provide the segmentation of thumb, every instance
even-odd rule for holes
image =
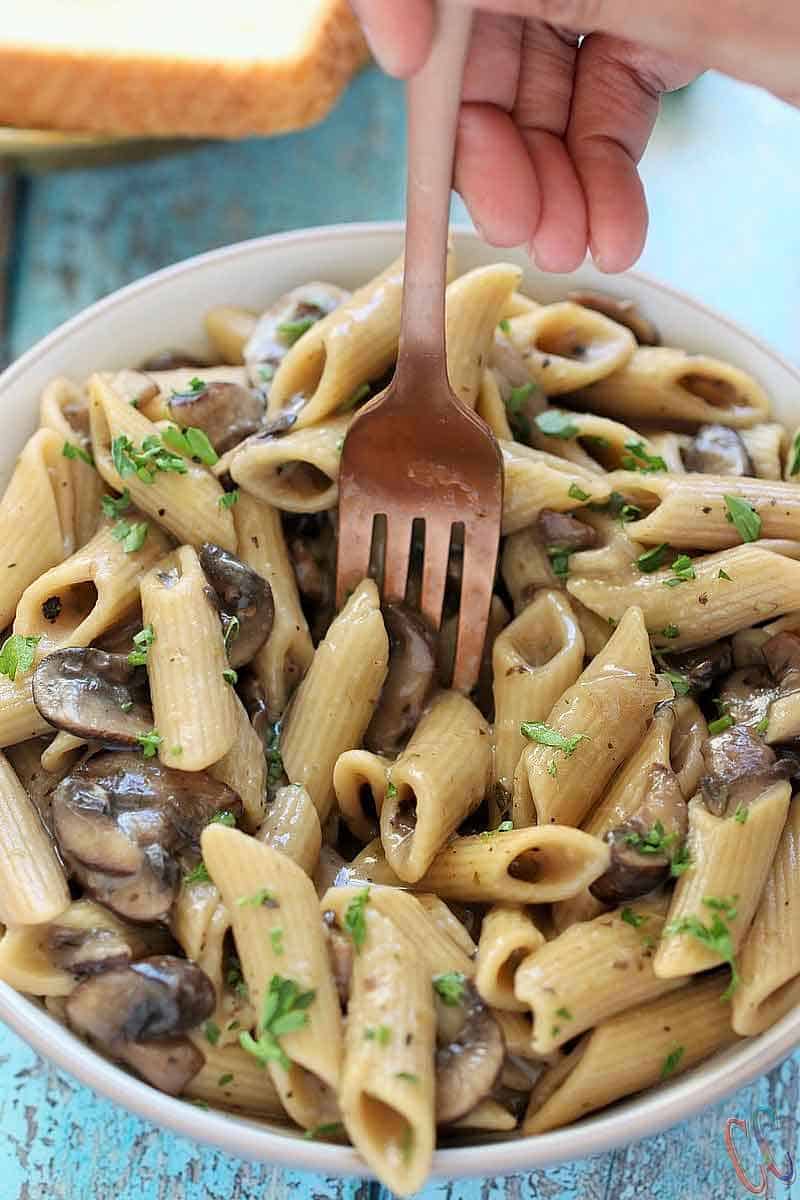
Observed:
[[[379,0],[349,0],[352,8],[360,21],[371,50],[379,65],[389,74],[401,78],[407,78],[423,66],[429,52],[433,29],[433,14],[430,0]]]

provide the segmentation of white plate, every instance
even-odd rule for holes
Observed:
[[[106,298],[56,330],[28,352],[0,378],[0,390],[5,418],[0,483],[9,477],[14,459],[36,422],[39,395],[45,383],[57,373],[82,378],[93,369],[127,366],[166,346],[203,352],[202,313],[214,304],[235,303],[258,309],[282,292],[313,277],[353,287],[377,272],[402,249],[402,227],[398,224],[333,226],[252,241],[206,254],[157,273]],[[758,1038],[746,1040],[675,1081],[568,1128],[536,1137],[444,1149],[434,1156],[434,1175],[455,1177],[503,1175],[594,1154],[652,1134],[690,1116],[777,1065],[800,1041],[800,1008]],[[366,1173],[363,1163],[351,1149],[305,1140],[278,1127],[196,1107],[160,1093],[100,1057],[30,1001],[0,983],[0,1017],[40,1053],[101,1094],[153,1122],[241,1156],[334,1175]],[[502,258],[519,263],[532,294],[547,301],[562,297],[570,286],[593,286],[636,299],[658,325],[666,343],[717,355],[752,373],[771,395],[775,414],[788,425],[800,424],[800,372],[736,325],[685,296],[639,275],[608,280],[587,264],[572,277],[541,276],[521,253],[493,251],[466,230],[457,236],[461,271]]]

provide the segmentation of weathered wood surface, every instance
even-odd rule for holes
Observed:
[[[22,180],[5,192],[5,212],[16,211],[13,243],[6,246],[0,231],[0,267],[5,273],[3,343],[15,355],[82,306],[148,271],[205,249],[262,233],[323,223],[398,217],[402,210],[402,117],[400,87],[369,73],[362,75],[326,126],[277,142],[206,146],[160,161]],[[684,94],[671,98],[644,165],[652,211],[652,233],[643,268],[725,311],[800,361],[800,116],[767,96],[709,76]],[[103,1101],[35,1056],[21,1041],[0,1026],[0,1200],[355,1200],[388,1200],[377,1184],[335,1180],[243,1162],[160,1131]],[[798,1057],[734,1097],[668,1133],[605,1156],[512,1178],[431,1184],[424,1200],[731,1200],[749,1194],[736,1177],[723,1143],[726,1118],[748,1119],[761,1104],[772,1108],[782,1129],[770,1137],[777,1161],[798,1148]],[[757,1149],[742,1139],[741,1160],[751,1180],[759,1182]],[[770,1196],[800,1199],[800,1182],[789,1186],[770,1178]]]

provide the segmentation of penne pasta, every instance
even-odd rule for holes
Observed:
[[[226,754],[209,768],[210,774],[230,787],[240,796],[244,812],[243,825],[248,832],[254,832],[264,819],[266,805],[267,769],[263,743],[254,728],[241,702],[234,692],[234,706],[236,715],[234,740]]]
[[[322,423],[294,429],[282,437],[267,435],[248,439],[231,457],[229,469],[234,481],[259,500],[282,510],[297,513],[313,513],[332,508],[338,501],[338,477],[341,452],[352,414],[327,419]]]
[[[322,841],[322,833],[316,809],[307,791],[301,786],[292,784],[278,789],[268,806],[262,823],[256,834],[256,838],[288,856],[309,876],[313,874],[319,858]]]
[[[508,339],[522,355],[530,376],[547,395],[553,395],[574,392],[619,371],[628,361],[635,350],[635,340],[629,330],[599,313],[568,301],[564,301],[539,307],[527,313],[511,318]]]
[[[518,1012],[526,1011],[526,1004],[517,998],[514,992],[517,969],[536,951],[545,944],[545,938],[523,906],[495,905],[484,916],[478,948],[475,982],[478,991],[485,1002],[494,1008]]]
[[[203,1054],[205,1061],[199,1072],[190,1080],[183,1093],[187,1098],[253,1116],[275,1119],[283,1115],[283,1107],[270,1075],[252,1056],[244,1052],[238,1045],[224,1044],[213,1045],[195,1035],[194,1042]]]
[[[52,485],[66,497],[72,509],[69,552],[86,544],[96,532],[101,519],[101,498],[105,490],[103,481],[92,462],[78,454],[67,460],[66,470],[69,477],[69,486],[65,489],[63,477],[59,482],[56,477],[63,474],[63,464],[52,478]],[[64,457],[64,446],[68,443],[85,452],[89,428],[89,415],[85,396],[76,385],[66,378],[60,377],[55,379],[43,390],[40,406],[40,421],[42,428],[51,430],[63,440],[60,456]],[[62,522],[69,519],[69,509],[58,499]]]
[[[516,442],[501,442],[505,483],[503,507],[502,534],[511,534],[533,523],[544,508],[563,513],[577,508],[574,493],[576,487],[594,502],[601,503],[607,500],[611,490],[607,477],[545,452],[533,449]]]
[[[339,813],[353,835],[365,844],[379,835],[379,820],[388,781],[388,773],[393,760],[364,750],[351,750],[340,755],[334,767],[333,782]]]
[[[51,921],[69,907],[70,897],[63,868],[37,810],[25,792],[5,756],[0,755],[0,922],[14,926],[38,925]]]
[[[744,444],[752,464],[755,476],[762,479],[773,480],[782,480],[782,464],[785,446],[788,440],[786,429],[781,425],[774,423],[765,423],[741,430],[740,436]]]
[[[488,360],[498,322],[521,278],[520,269],[510,264],[497,263],[490,266],[477,268],[461,276],[448,286],[446,294],[446,326],[447,368],[451,387],[456,396],[469,408],[475,408],[485,364]]]

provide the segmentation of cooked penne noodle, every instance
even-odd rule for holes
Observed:
[[[789,807],[788,817],[751,927],[741,947],[738,966],[741,980],[732,997],[732,1025],[738,1034],[751,1036],[761,1033],[792,1010],[800,1000],[800,890],[798,886],[797,865],[800,854],[800,807],[794,802]]]
[[[20,599],[27,587],[70,554],[74,545],[72,504],[74,497],[69,460],[62,455],[64,439],[50,429],[40,429],[25,445],[0,503],[0,628],[5,628],[10,622]]]
[[[567,590],[588,608],[608,620],[619,621],[632,604],[641,610],[658,649],[671,652],[715,641],[751,624],[762,622],[769,617],[796,609],[800,603],[800,564],[755,545],[745,545],[726,551],[694,559],[691,565],[695,575],[673,588],[664,587],[664,580],[672,574],[669,569],[647,574],[632,574],[624,580],[570,577]]]
[[[256,1060],[237,1045],[219,1043],[211,1046],[205,1038],[195,1035],[193,1041],[205,1057],[205,1064],[187,1085],[183,1093],[187,1098],[242,1113],[271,1119],[280,1118],[284,1112],[279,1096],[269,1073]]]
[[[652,453],[662,458],[666,464],[667,471],[671,474],[681,475],[686,473],[686,469],[681,452],[687,448],[691,440],[688,435],[667,431],[654,433],[649,433],[648,438]]]
[[[274,616],[270,635],[253,660],[254,669],[264,689],[269,715],[273,721],[282,715],[293,692],[310,666],[314,651],[306,620],[301,607],[296,582],[287,551],[278,510],[242,492],[233,509],[241,559],[269,583],[273,598]]]
[[[327,817],[334,799],[333,771],[340,754],[358,747],[376,706],[388,669],[388,640],[380,610],[379,596],[374,582],[367,580],[358,586],[330,627],[324,641],[317,647],[312,664],[296,694],[281,737],[281,751],[285,770],[291,782],[300,783],[308,790],[322,821]]]
[[[416,882],[422,877],[448,839],[483,799],[490,779],[492,751],[488,726],[478,710],[465,696],[453,691],[440,694],[422,717],[405,749],[391,767],[380,815],[381,838],[389,864],[399,877],[408,882]]]
[[[522,355],[530,376],[547,395],[552,395],[574,392],[621,370],[634,352],[636,342],[629,330],[599,313],[568,301],[543,306],[510,319],[508,338]]]
[[[613,489],[631,498],[646,509],[646,516],[627,524],[626,530],[630,537],[647,545],[656,545],[666,542],[677,548],[716,550],[739,545],[744,539],[729,516],[725,496],[745,501],[760,517],[760,537],[796,540],[800,537],[800,488],[779,480],[689,474],[676,476],[618,471],[605,478]]]
[[[614,631],[613,625],[589,609],[573,596],[569,596],[570,604],[584,639],[586,656],[592,658],[601,652],[607,644]]]
[[[508,414],[506,408],[495,373],[489,368],[484,368],[481,378],[476,408],[477,412],[490,428],[496,438],[509,441],[513,440],[513,433],[508,420]]]
[[[720,817],[709,812],[701,798],[695,798],[689,805],[689,831],[687,844],[691,866],[678,880],[670,907],[668,924],[654,963],[655,972],[662,978],[691,974],[714,967],[724,960],[708,941],[690,930],[683,933],[680,927],[686,924],[711,928],[721,920],[729,939],[731,950],[734,955],[747,933],[758,906],[786,820],[791,794],[790,783],[782,781],[766,786],[762,794],[747,805],[745,821],[734,819],[733,815]]]
[[[482,925],[476,967],[475,984],[483,1000],[494,1008],[521,1012],[526,1011],[527,1005],[515,996],[514,983],[517,970],[528,957],[545,944],[545,938],[525,909],[518,905],[495,905],[485,914]]]
[[[165,765],[187,771],[198,771],[217,763],[231,750],[240,728],[236,696],[223,674],[228,664],[219,614],[207,595],[208,585],[195,550],[190,545],[178,548],[169,565],[154,569],[141,580],[143,622],[153,630],[154,638],[148,652],[147,663],[155,726],[160,736],[159,757]]]
[[[231,511],[218,503],[224,494],[219,483],[206,468],[188,459],[182,459],[186,469],[184,474],[173,470],[153,470],[150,482],[145,482],[135,470],[122,477],[115,464],[114,448],[120,438],[127,438],[134,447],[140,447],[147,437],[159,439],[158,427],[117,393],[106,375],[94,375],[90,382],[90,406],[92,445],[98,471],[112,488],[120,492],[127,488],[135,506],[161,524],[180,541],[195,545],[210,542],[231,551],[236,550],[236,538]]]
[[[69,906],[70,898],[64,871],[36,808],[30,800],[4,755],[0,755],[0,920],[6,925],[38,925],[53,920]]]
[[[740,435],[752,463],[755,476],[762,479],[779,480],[783,478],[782,467],[784,448],[788,439],[786,429],[781,425],[774,423],[765,423],[741,430]]]
[[[545,722],[563,742],[564,748],[554,747],[545,734],[543,745],[533,740],[523,752],[514,777],[513,813],[515,825],[556,822],[566,825],[580,825],[615,771],[641,739],[657,703],[672,696],[672,686],[655,675],[647,632],[640,608],[629,607],[608,643],[558,701]]]
[[[543,508],[563,512],[575,510],[574,488],[578,488],[596,502],[601,503],[607,500],[611,491],[607,477],[576,465],[554,455],[530,448],[517,442],[501,442],[505,483],[503,507],[502,534],[511,534],[534,522]]]
[[[19,676],[13,681],[4,676],[0,678],[0,748],[10,747],[45,733],[52,733],[52,728],[40,714],[33,701],[32,692],[32,679],[30,675]]]
[[[85,396],[76,385],[66,378],[55,378],[43,391],[40,406],[40,421],[43,428],[53,430],[63,441],[84,449],[89,430],[89,414]],[[105,490],[103,480],[92,463],[78,455],[68,461],[67,470],[70,480],[69,489],[64,489],[61,480],[61,490],[73,507],[71,532],[74,536],[68,551],[84,546],[96,531],[101,519],[101,498]],[[62,500],[59,496],[58,503],[62,511],[62,518],[66,519],[68,510],[64,509]],[[64,456],[63,444],[60,455]],[[54,480],[55,487],[60,485]]]
[[[206,333],[214,348],[227,364],[242,365],[244,361],[244,347],[256,328],[258,317],[250,310],[238,306],[222,305],[208,310],[204,317],[204,325]],[[204,367],[203,375],[204,379],[207,371]]]
[[[393,760],[364,750],[351,750],[340,755],[334,767],[333,782],[339,812],[353,835],[366,844],[379,834],[379,820],[388,781],[388,772]]]
[[[477,946],[465,926],[443,900],[432,894],[417,894],[415,898],[438,929],[447,934],[467,955],[470,959],[474,959],[477,953]]]
[[[292,981],[301,993],[313,992],[304,1023],[280,1037],[280,1047],[290,1062],[287,1070],[275,1057],[266,1064],[285,1110],[301,1127],[314,1128],[335,1113],[335,1098],[339,1082],[342,1048],[341,1017],[322,929],[318,916],[318,900],[310,879],[286,855],[235,830],[213,823],[202,832],[202,856],[231,916],[234,936],[244,975],[256,1013],[261,1014],[274,979]],[[275,900],[260,902],[265,886]]]
[[[539,449],[566,459],[591,471],[613,470],[622,468],[625,460],[631,457],[631,443],[641,447],[649,454],[656,453],[649,438],[621,423],[593,413],[580,413],[569,411],[564,414],[566,427],[570,432],[566,438],[562,430],[557,434],[547,435],[536,422],[533,426],[531,444]],[[542,419],[543,424],[547,415],[553,409],[545,409]]]
[[[234,692],[234,705],[236,716],[236,725],[234,739],[227,753],[209,768],[210,774],[230,787],[241,797],[243,809],[243,826],[249,832],[254,832],[264,819],[266,802],[267,770],[262,740],[256,732],[241,702]]]
[[[701,777],[705,772],[705,765],[702,753],[703,744],[708,735],[708,727],[704,715],[695,701],[687,696],[676,701],[674,708],[676,718],[670,745],[670,761],[684,797],[688,800],[695,794]]]
[[[662,347],[639,347],[620,370],[587,388],[580,399],[588,408],[616,418],[634,422],[721,424],[735,428],[746,428],[767,419],[770,401],[760,385],[745,372],[732,365],[705,355],[688,354],[681,350]]]
[[[515,613],[519,616],[532,601],[538,588],[555,589],[563,586],[552,570],[550,560],[536,527],[529,526],[509,535],[505,540],[501,558],[501,574],[512,599]]]
[[[490,1098],[481,1102],[469,1113],[464,1117],[451,1123],[450,1128],[459,1129],[478,1130],[488,1132],[507,1132],[513,1130],[517,1127],[518,1122],[515,1116],[498,1102]]]
[[[712,1054],[736,1041],[725,1007],[720,1003],[726,982],[715,974],[636,1008],[632,1008],[601,1023],[569,1055],[544,1073],[532,1091],[522,1130],[525,1135],[538,1134],[565,1125],[611,1103],[688,1070]]]
[[[41,753],[41,765],[45,771],[66,773],[78,758],[81,748],[88,744],[86,740],[61,730],[53,740]]]
[[[230,459],[230,473],[234,481],[258,499],[285,511],[300,513],[321,512],[336,505],[338,498],[338,476],[343,442],[353,415],[347,414],[306,427],[294,429],[282,437],[266,436],[249,439]]]
[[[364,908],[365,932],[354,958],[345,1039],[345,1050],[339,1099],[343,1118],[349,1137],[364,1158],[394,1192],[409,1196],[421,1187],[429,1171],[435,1143],[434,1091],[434,1057],[436,1022],[431,978],[418,970],[418,948],[389,919],[368,904]]]
[[[451,387],[456,396],[469,408],[475,408],[485,364],[488,360],[498,322],[521,278],[520,268],[509,264],[497,263],[487,267],[479,267],[463,275],[449,285],[446,295],[446,325],[447,369]]]
[[[575,683],[582,669],[584,653],[584,639],[567,599],[556,591],[540,591],[531,603],[496,639],[492,655],[495,709],[494,733],[495,743],[494,779],[508,791],[512,789],[514,772],[526,742],[520,730],[521,723],[528,721],[544,721],[563,692]]]
[[[316,809],[307,791],[301,786],[292,784],[278,789],[268,806],[262,823],[256,834],[257,839],[286,854],[308,875],[312,875],[319,858],[322,841],[322,833]]]

